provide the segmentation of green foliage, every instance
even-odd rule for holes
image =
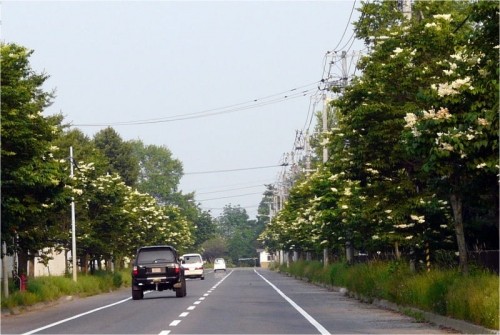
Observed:
[[[372,262],[354,265],[348,265],[344,263],[334,263],[324,269],[321,263],[298,261],[290,264],[288,268],[284,265],[279,268],[281,272],[287,272],[299,278],[306,278],[310,281],[341,287],[346,287],[350,292],[354,292],[370,300],[375,298],[388,300],[403,306],[412,307],[472,322],[491,329],[499,329],[499,279],[498,275],[480,271],[471,272],[470,276],[464,276],[456,270],[433,270],[429,272],[415,273],[411,272],[408,265],[401,262]]]
[[[238,206],[227,205],[225,206],[222,214],[216,220],[218,234],[226,243],[228,256],[234,264],[239,264],[238,259],[256,257],[256,245],[254,244],[261,231],[255,220],[251,220],[250,221],[245,209]]]
[[[45,247],[51,247],[54,243],[50,238],[55,231],[55,222],[49,213],[66,203],[64,196],[64,178],[63,165],[54,156],[58,149],[52,142],[60,132],[62,116],[44,117],[42,114],[45,108],[51,104],[54,94],[43,90],[44,82],[49,78],[45,73],[37,74],[30,66],[29,59],[33,52],[19,45],[0,43],[2,76],[1,81],[1,132],[2,136],[1,155],[1,170],[2,176],[1,189],[1,241],[7,243],[9,255],[13,252],[13,240],[17,236],[17,248],[20,254],[26,255],[29,251],[35,252]]]
[[[500,317],[499,312],[499,284],[498,277],[492,278],[491,274],[485,273],[476,273],[475,275],[457,280],[449,287],[446,297],[447,299],[446,309],[448,314],[460,319],[464,319],[469,320],[477,324],[481,324],[493,329],[499,329],[499,321]]]
[[[370,50],[358,63],[361,72],[329,106],[328,111],[336,120],[335,126],[311,142],[316,152],[327,146],[330,159],[311,173],[295,180],[283,208],[266,228],[261,238],[269,250],[317,251],[324,247],[343,252],[348,242],[356,249],[373,253],[380,251],[413,252],[421,258],[427,248],[434,250],[459,250],[461,270],[467,272],[467,248],[473,245],[488,249],[498,249],[498,109],[499,95],[498,21],[499,6],[497,2],[429,1],[413,1],[413,18],[407,20],[392,1],[377,1],[362,3],[360,19],[355,24],[357,37],[365,40]],[[436,286],[436,295],[442,289]]]
[[[172,204],[175,199],[175,193],[179,184],[182,173],[182,165],[180,161],[173,158],[170,150],[164,146],[146,145],[140,140],[130,141],[134,155],[139,163],[139,170],[137,183],[137,187],[140,192],[148,193],[152,196],[161,204]]]
[[[96,147],[101,150],[108,159],[110,164],[107,172],[111,174],[114,173],[118,173],[121,177],[127,186],[134,186],[137,181],[139,173],[139,163],[136,155],[134,155],[133,144],[130,142],[123,141],[119,134],[112,128],[109,127],[100,131],[94,135],[94,142]]]
[[[84,275],[80,274],[76,283],[71,278],[62,276],[53,276],[30,278],[28,282],[28,286],[26,291],[16,291],[10,294],[8,298],[2,297],[2,308],[12,309],[18,307],[24,307],[33,305],[40,302],[47,302],[54,301],[64,296],[77,296],[84,297],[112,291],[112,290],[130,286],[130,269],[112,273],[104,271],[99,271],[92,275]]]

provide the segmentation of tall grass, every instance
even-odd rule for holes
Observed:
[[[456,270],[432,270],[431,272],[415,273],[410,272],[408,264],[397,262],[374,262],[359,264],[351,266],[344,263],[334,263],[325,269],[321,263],[300,261],[292,263],[287,269],[286,265],[280,266],[280,270],[301,278],[306,278],[310,281],[337,286],[345,287],[350,291],[361,295],[369,300],[374,298],[385,299],[402,305],[419,308],[423,310],[468,321],[492,329],[499,329],[499,279],[498,275],[482,271],[473,271],[469,276],[464,276]]]
[[[130,270],[125,270],[113,273],[101,271],[97,272],[93,275],[79,275],[76,282],[69,277],[59,276],[38,277],[29,279],[26,291],[15,291],[6,298],[2,296],[2,300],[1,304],[2,308],[12,309],[18,307],[30,306],[40,302],[47,302],[54,301],[64,296],[73,295],[81,297],[89,296],[111,291],[118,288],[130,286]]]

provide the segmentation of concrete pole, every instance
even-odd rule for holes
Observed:
[[[410,20],[412,16],[411,0],[402,0],[402,11],[406,19]]]
[[[8,275],[6,257],[7,248],[6,247],[6,242],[4,241],[2,245],[2,277],[3,287],[4,297],[7,298],[9,297],[8,280]]]
[[[71,211],[72,233],[72,265],[73,277],[73,281],[77,282],[77,265],[76,242],[76,229],[75,208],[74,199],[72,196],[71,207]],[[71,145],[70,147],[70,176],[72,180],[74,176],[73,159],[73,149]]]
[[[328,113],[326,95],[323,95],[324,102],[323,106],[322,117],[322,125],[323,133],[326,137],[326,134],[328,130],[328,124],[327,111]],[[326,246],[323,250],[323,264],[325,268],[328,266],[329,262],[329,250]],[[325,164],[328,160],[328,149],[326,145],[323,148],[323,164]]]

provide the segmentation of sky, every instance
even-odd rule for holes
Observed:
[[[363,46],[361,41],[350,44],[354,23],[359,13],[352,7],[359,8],[359,1],[328,1],[62,1],[50,2],[2,1],[1,40],[8,43],[13,42],[34,50],[30,62],[33,70],[50,75],[44,88],[57,90],[54,102],[44,113],[48,114],[63,113],[65,120],[91,137],[100,130],[112,126],[124,140],[140,139],[147,145],[166,146],[183,165],[184,175],[178,188],[184,193],[195,192],[197,204],[217,218],[226,204],[245,208],[250,218],[254,218],[267,184],[274,184],[286,167],[280,167],[284,155],[293,149],[296,132],[307,129],[312,110],[321,110],[313,102],[319,98],[318,82],[323,78],[327,53],[333,51],[359,51]]]

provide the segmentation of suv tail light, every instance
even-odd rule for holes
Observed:
[[[138,274],[138,270],[137,266],[133,266],[133,271],[132,272],[133,276],[139,275]]]
[[[174,266],[174,271],[176,275],[180,273],[180,268],[176,263]]]

